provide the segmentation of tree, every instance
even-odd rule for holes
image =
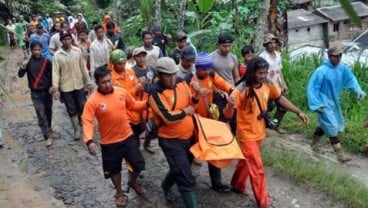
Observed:
[[[155,0],[154,8],[155,10],[154,20],[154,24],[159,25],[161,25],[161,0]]]
[[[182,31],[184,30],[185,14],[187,4],[187,0],[182,0],[179,5],[179,24],[178,31]]]

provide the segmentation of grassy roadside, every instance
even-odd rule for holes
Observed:
[[[291,61],[286,58],[283,59],[283,73],[289,88],[289,93],[288,98],[297,106],[307,113],[311,121],[307,128],[299,122],[297,122],[296,116],[288,112],[281,126],[290,132],[302,134],[311,137],[317,125],[317,118],[315,113],[310,112],[307,105],[306,90],[307,84],[311,75],[314,71],[322,62],[322,60],[316,56],[306,56],[295,61]],[[339,135],[340,138],[344,147],[354,152],[364,152],[364,144],[368,143],[368,131],[363,126],[366,116],[368,116],[368,100],[367,98],[362,101],[358,101],[356,95],[345,89],[341,96],[341,106],[345,120],[345,132]],[[368,92],[368,70],[366,66],[356,63],[352,68],[354,73],[358,80],[364,92]],[[288,57],[288,55],[284,53],[284,57]]]
[[[319,190],[326,193],[337,200],[345,202],[349,207],[368,207],[368,188],[364,186],[354,179],[348,176],[340,174],[333,170],[329,170],[321,163],[316,163],[298,153],[290,151],[286,151],[278,148],[275,148],[270,145],[264,145],[262,150],[263,160],[266,165],[272,167],[272,169],[286,175],[296,182],[305,186]]]

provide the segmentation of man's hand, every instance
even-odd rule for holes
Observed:
[[[229,107],[233,107],[236,103],[236,98],[233,96],[228,96],[227,100]]]
[[[92,84],[87,84],[86,88],[89,95],[93,92],[93,88]]]
[[[359,100],[363,100],[365,98],[365,94],[361,93],[358,93],[357,96],[358,101]]]
[[[60,100],[60,92],[58,90],[54,90],[53,93],[53,98],[56,100]]]
[[[282,91],[283,95],[287,95],[289,93],[289,89],[288,89],[287,85],[284,85],[283,90]]]
[[[302,112],[298,113],[297,116],[304,122],[302,123],[308,124],[309,123],[309,119],[307,115]]]
[[[98,151],[97,145],[93,142],[92,142],[88,145],[88,149],[89,153],[93,155],[97,155]]]
[[[144,85],[141,83],[137,83],[135,86],[135,90],[138,91],[143,91],[144,89]]]
[[[192,106],[188,106],[183,109],[183,110],[186,114],[187,115],[193,115],[195,112],[195,108]]]
[[[324,107],[321,107],[317,109],[316,112],[319,113],[323,113],[324,111]]]
[[[21,67],[22,69],[26,69],[27,66],[29,62],[29,59],[25,59],[27,60],[24,60]]]

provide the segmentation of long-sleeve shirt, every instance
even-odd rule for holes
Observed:
[[[88,84],[90,84],[90,78],[88,72],[82,53],[80,49],[74,46],[72,46],[70,51],[66,51],[61,48],[56,52],[53,59],[52,86],[57,89],[63,92],[70,92],[76,90],[80,90]]]
[[[194,125],[192,117],[187,115],[186,114],[183,109],[188,106],[193,104],[191,91],[188,85],[184,82],[178,82],[174,89],[163,89],[160,84],[156,84],[157,88],[152,90],[151,95],[149,98],[149,103],[152,110],[156,118],[158,118],[160,127],[158,131],[158,137],[165,139],[189,139],[193,134],[194,129]]]
[[[109,39],[108,38],[104,38],[101,42],[97,39],[93,41],[90,47],[90,59],[91,71],[94,72],[97,68],[101,66],[106,65],[109,63],[109,56],[111,52],[113,49],[113,45]]]
[[[98,126],[100,134],[101,140],[101,144],[110,144],[119,142],[124,140],[131,136],[133,132],[130,126],[128,117],[127,116],[127,110],[133,110],[137,111],[142,110],[146,108],[146,101],[136,101],[125,89],[118,87],[114,87],[114,92],[107,94],[103,94],[97,91],[94,92],[88,99],[85,105],[82,116],[83,128],[83,137],[85,143],[92,140],[94,131],[94,118],[96,117],[98,122]]]
[[[194,83],[198,81],[201,88],[205,88],[209,90],[210,94],[206,96],[199,99],[199,102],[196,107],[198,114],[202,116],[203,117],[208,117],[208,109],[209,105],[213,102],[214,93],[216,88],[228,93],[230,93],[232,86],[215,72],[212,71],[210,75],[204,79],[200,79],[193,76],[193,72],[189,74],[184,78],[190,87],[192,83]],[[193,93],[195,91],[193,87],[191,87]]]
[[[36,91],[40,91],[47,90],[51,87],[52,75],[52,65],[51,61],[44,57],[36,58],[32,56],[29,61],[25,69],[20,68],[18,72],[18,76],[23,77],[27,72],[28,84],[30,89]],[[43,72],[41,72],[43,66],[44,64],[44,68]]]

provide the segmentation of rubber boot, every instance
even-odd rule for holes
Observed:
[[[311,144],[310,145],[313,151],[318,153],[320,152],[319,147],[319,145],[318,145],[320,141],[322,136],[314,135],[313,135]]]
[[[211,187],[214,191],[221,192],[230,192],[231,190],[229,186],[222,183],[221,173],[221,169],[218,168],[209,163],[208,164],[208,168],[211,181],[211,183],[212,187]]]
[[[338,161],[342,163],[344,163],[348,162],[352,160],[353,159],[345,155],[340,143],[338,143],[333,145],[332,145],[335,152],[337,156]]]
[[[284,134],[287,132],[279,127],[286,113],[286,111],[282,111],[278,109],[277,108],[275,115],[274,114],[274,119],[277,119],[278,123],[277,121],[277,128],[276,126],[275,131],[279,133],[280,134]]]
[[[183,200],[186,206],[186,208],[196,208],[198,207],[197,202],[197,198],[195,192],[188,192],[184,193],[181,193]]]
[[[74,131],[74,140],[79,140],[81,137],[81,128],[79,122],[78,116],[76,115],[71,117],[70,117]]]
[[[164,193],[166,201],[169,203],[174,203],[176,199],[176,198],[171,188],[175,183],[175,181],[173,177],[172,177],[169,172],[165,177],[161,184],[161,187]]]

